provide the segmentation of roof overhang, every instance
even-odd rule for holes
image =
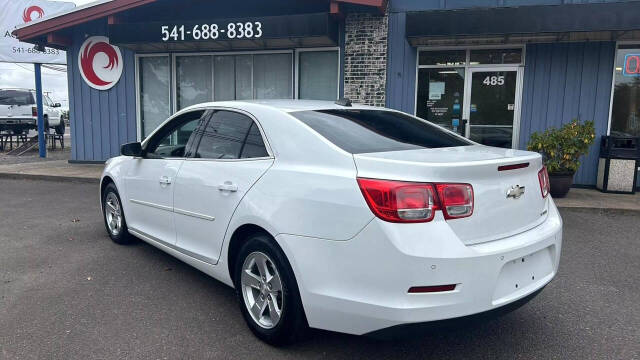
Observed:
[[[638,18],[640,11],[640,2],[626,2],[528,6],[493,8],[483,8],[413,12],[407,13],[406,34],[409,41],[414,46],[421,45],[442,44],[454,38],[459,42],[487,41],[492,42],[563,41],[613,40],[637,35],[640,25]]]
[[[158,0],[99,0],[74,9],[70,11],[44,18],[17,27],[12,33],[21,41],[41,44],[60,48],[64,48],[68,46],[68,40],[55,35],[56,33],[87,22],[104,18],[115,18],[117,14],[132,9],[155,2]],[[334,16],[338,17],[342,17],[342,11],[341,4],[358,7],[367,7],[383,13],[386,9],[387,4],[387,0],[317,0],[328,3],[328,12]]]
[[[43,18],[38,21],[30,23],[18,27],[13,32],[20,41],[28,41],[34,38],[45,36],[51,33],[94,20],[102,18],[130,9],[143,5],[155,2],[157,0],[102,0],[79,7],[67,12]]]

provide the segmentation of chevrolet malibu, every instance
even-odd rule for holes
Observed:
[[[235,288],[243,317],[254,334],[271,345],[292,342],[308,327],[354,334],[365,334],[401,325],[442,320],[513,307],[535,296],[557,273],[562,241],[562,220],[549,194],[549,178],[537,153],[482,146],[421,119],[397,111],[354,105],[349,102],[284,101],[218,102],[190,106],[168,119],[142,142],[122,145],[122,156],[108,160],[101,181],[101,202],[106,228],[111,239],[120,245],[139,238]]]

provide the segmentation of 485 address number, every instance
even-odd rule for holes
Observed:
[[[230,39],[254,39],[262,37],[262,22],[238,22],[236,23],[228,23],[226,27],[221,27],[217,24],[207,24],[195,25],[190,29],[185,28],[185,25],[165,26],[161,26],[162,37],[162,41],[167,41],[204,40],[214,40],[223,37]]]

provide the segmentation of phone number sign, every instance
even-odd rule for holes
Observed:
[[[257,39],[261,38],[263,34],[262,27],[262,23],[258,21],[253,22],[249,21],[247,22],[231,22],[222,27],[218,24],[214,23],[210,24],[197,24],[191,27],[187,27],[184,25],[162,25],[160,29],[161,35],[162,42],[173,41],[188,41],[211,40],[216,40],[220,38],[231,40],[236,39]]]
[[[228,19],[189,21],[180,22],[176,21],[162,22],[113,24],[109,26],[109,38],[114,43],[128,44],[141,43],[166,43],[216,41],[249,40],[284,38],[292,38],[337,36],[338,25],[326,14],[305,14],[301,15],[277,16],[254,18]]]

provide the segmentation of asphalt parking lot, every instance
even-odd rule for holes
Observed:
[[[629,213],[600,213],[596,211],[563,210],[565,238],[559,275],[541,294],[519,310],[496,319],[409,334],[405,338],[384,341],[315,330],[306,341],[286,348],[273,348],[260,342],[248,331],[238,310],[233,291],[215,280],[142,242],[129,246],[115,245],[106,235],[98,206],[96,185],[0,179],[0,358],[9,359],[133,359],[222,358],[226,359],[317,358],[346,359],[360,358],[483,359],[640,359],[640,215]]]

